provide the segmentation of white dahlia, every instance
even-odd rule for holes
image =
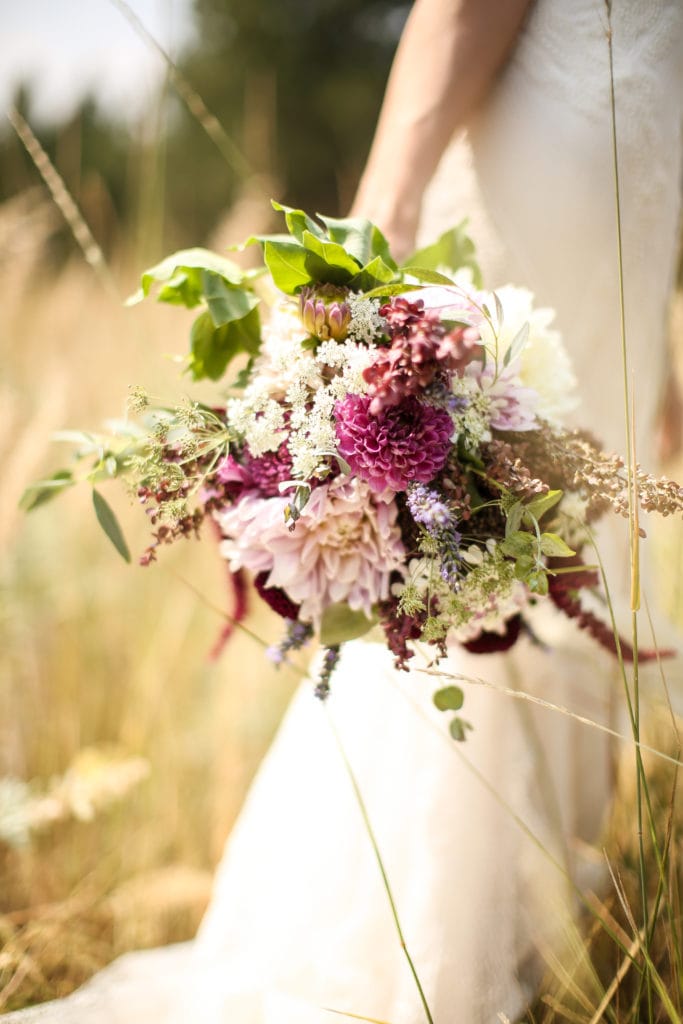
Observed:
[[[402,568],[405,554],[397,521],[397,508],[394,502],[373,494],[362,480],[341,476],[314,489],[294,529],[290,530],[284,519],[284,510],[289,498],[261,498],[252,494],[245,495],[233,506],[215,515],[224,537],[220,550],[233,571],[244,567],[255,573],[269,571],[265,586],[282,588],[294,603],[301,605],[300,619],[319,625],[324,609],[335,603],[346,602],[352,610],[363,610],[369,618],[373,604],[388,597],[391,573]]]

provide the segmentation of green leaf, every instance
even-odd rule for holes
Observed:
[[[194,321],[191,332],[191,351],[188,369],[194,380],[204,379],[219,380],[223,375],[232,359],[241,352],[253,355],[257,352],[260,344],[260,323],[258,310],[254,308],[239,320],[234,320],[215,327],[210,313],[206,310]]]
[[[528,341],[530,326],[528,321],[520,329],[515,336],[505,354],[502,364],[506,367],[518,357]]]
[[[118,521],[113,511],[107,502],[98,491],[93,489],[93,503],[97,519],[104,532],[123,559],[129,563],[131,559],[130,553]]]
[[[245,289],[227,285],[222,277],[210,271],[202,270],[201,275],[202,288],[213,323],[217,327],[229,322],[241,319],[259,304],[260,300],[254,293]]]
[[[452,279],[446,275],[429,268],[415,265],[409,265],[401,268],[402,273],[416,278],[424,283],[449,286],[453,287],[454,283]]]
[[[348,218],[338,219],[317,214],[325,225],[331,240],[338,243],[363,267],[376,256],[381,257],[385,264],[395,271],[399,268],[390,253],[388,242],[377,226],[365,218]]]
[[[563,494],[562,490],[551,490],[533,499],[525,505],[524,511],[531,514],[536,520],[540,520],[545,514],[559,502]]]
[[[512,532],[501,542],[500,547],[504,554],[512,558],[517,558],[531,554],[537,542],[536,537],[529,532],[519,531]]]
[[[461,688],[453,685],[449,685],[435,692],[432,699],[436,707],[441,711],[458,711],[463,706],[464,698],[464,694]]]
[[[514,503],[507,511],[505,532],[506,538],[518,531],[521,523],[523,512],[523,506],[521,500]]]
[[[302,210],[289,207],[282,204],[272,199],[271,204],[276,211],[284,213],[288,229],[290,233],[301,244],[304,231],[308,231],[313,234],[324,239],[324,232],[317,223]]]
[[[525,580],[526,584],[531,592],[544,596],[548,594],[548,581],[546,573],[539,570],[529,575]]]
[[[464,742],[467,737],[467,731],[471,731],[473,727],[469,722],[459,717],[454,717],[449,725],[449,731],[453,739],[458,742]]]
[[[351,609],[344,603],[330,605],[323,613],[320,631],[320,643],[324,646],[333,646],[364,635],[375,625],[375,620],[367,618],[363,611],[355,611]]]
[[[496,321],[497,327],[499,331],[503,327],[504,317],[504,313],[501,301],[497,293],[494,290],[493,295],[496,312]]]
[[[406,265],[417,266],[437,271],[439,267],[446,267],[455,271],[466,266],[472,270],[474,283],[476,287],[482,288],[482,278],[480,269],[476,260],[475,247],[466,232],[467,220],[463,221],[443,234],[436,242],[414,253],[408,260]]]
[[[244,276],[242,270],[231,260],[205,249],[198,247],[181,251],[172,254],[153,267],[143,271],[140,290],[126,301],[126,305],[133,305],[149,295],[154,284],[162,285],[158,297],[159,301],[185,305],[191,308],[199,304],[202,298],[201,270],[205,270],[213,272],[232,284],[238,286],[242,283]]]
[[[308,252],[313,253],[329,266],[345,271],[352,277],[360,270],[360,264],[337,242],[321,239],[308,230],[304,230],[302,236],[302,243]]]
[[[551,557],[570,557],[577,553],[568,546],[561,536],[554,533],[543,533],[541,536],[541,550],[544,555]]]
[[[68,487],[72,486],[76,483],[70,470],[59,470],[49,478],[30,485],[24,491],[19,502],[19,507],[28,512],[51,500]]]
[[[265,241],[264,246],[264,259],[276,287],[285,294],[292,295],[303,286],[312,282],[311,272],[307,269],[307,252],[302,245],[289,240],[285,242]]]
[[[396,273],[380,256],[376,256],[351,279],[349,285],[352,289],[362,291],[367,294],[376,288],[394,281],[396,277]],[[405,286],[401,285],[401,291],[405,290]]]
[[[516,579],[526,582],[532,573],[536,571],[538,563],[536,559],[529,555],[524,555],[517,558],[514,569],[514,575]]]

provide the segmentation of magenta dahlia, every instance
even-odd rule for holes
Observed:
[[[371,410],[372,397],[351,394],[335,405],[336,429],[339,452],[346,460],[355,474],[366,481],[373,490],[379,492],[389,488],[395,491],[403,491],[413,482],[425,483],[431,481],[444,466],[451,448],[452,422],[447,412],[421,403],[412,395],[374,416]]]

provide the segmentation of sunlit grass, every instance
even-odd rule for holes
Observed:
[[[105,294],[87,266],[76,262],[39,276],[33,260],[41,255],[39,239],[5,270],[0,300],[3,310],[0,454],[3,462],[3,498],[0,519],[0,777],[12,776],[45,787],[53,775],[63,773],[82,748],[107,744],[148,759],[150,777],[90,822],[65,820],[42,832],[25,848],[0,845],[0,1010],[66,993],[124,949],[191,937],[210,894],[210,875],[248,784],[297,679],[294,672],[273,670],[251,638],[238,632],[216,663],[207,659],[223,621],[215,609],[231,610],[226,570],[211,543],[184,543],[161,552],[159,563],[147,569],[123,563],[97,525],[86,487],[26,515],[16,507],[24,486],[65,462],[65,450],[49,441],[51,430],[87,425],[96,429],[107,416],[123,416],[127,386],[137,382],[172,400],[186,390],[179,366],[165,355],[185,352],[187,323],[178,311],[153,306],[126,310]],[[109,494],[135,554],[148,543],[147,523],[140,508],[115,486]],[[271,642],[280,636],[279,622],[261,609],[250,627]],[[122,294],[133,290],[134,274],[118,273]]]

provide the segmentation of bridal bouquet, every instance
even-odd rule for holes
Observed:
[[[289,233],[252,239],[263,247],[264,270],[243,272],[230,260],[200,249],[178,252],[144,274],[138,300],[157,288],[159,300],[200,309],[192,328],[188,371],[192,378],[223,381],[234,358],[241,364],[215,405],[189,400],[179,408],[155,408],[138,388],[130,398],[140,423],[127,422],[110,436],[75,434],[79,458],[95,457],[86,479],[95,484],[109,477],[125,477],[149,515],[153,540],[140,561],[151,563],[162,545],[197,533],[208,520],[241,596],[243,569],[251,573],[256,591],[284,620],[284,640],[271,654],[278,661],[316,634],[326,650],[317,692],[325,697],[342,642],[380,627],[399,668],[407,667],[415,640],[431,645],[438,657],[453,640],[476,652],[504,650],[529,630],[528,608],[541,599],[550,600],[604,645],[615,650],[613,631],[581,602],[581,593],[599,588],[598,573],[580,559],[592,523],[609,508],[626,513],[629,481],[622,459],[605,455],[588,435],[564,429],[563,420],[576,403],[572,370],[549,310],[533,308],[531,294],[518,286],[483,291],[472,244],[460,226],[398,268],[380,231],[367,220],[319,218],[275,204],[285,217]],[[638,472],[637,487],[641,504],[667,513],[683,508],[683,490]],[[108,503],[94,490],[97,518],[123,555],[128,551]],[[73,471],[63,471],[31,490],[30,505],[76,482]]]

